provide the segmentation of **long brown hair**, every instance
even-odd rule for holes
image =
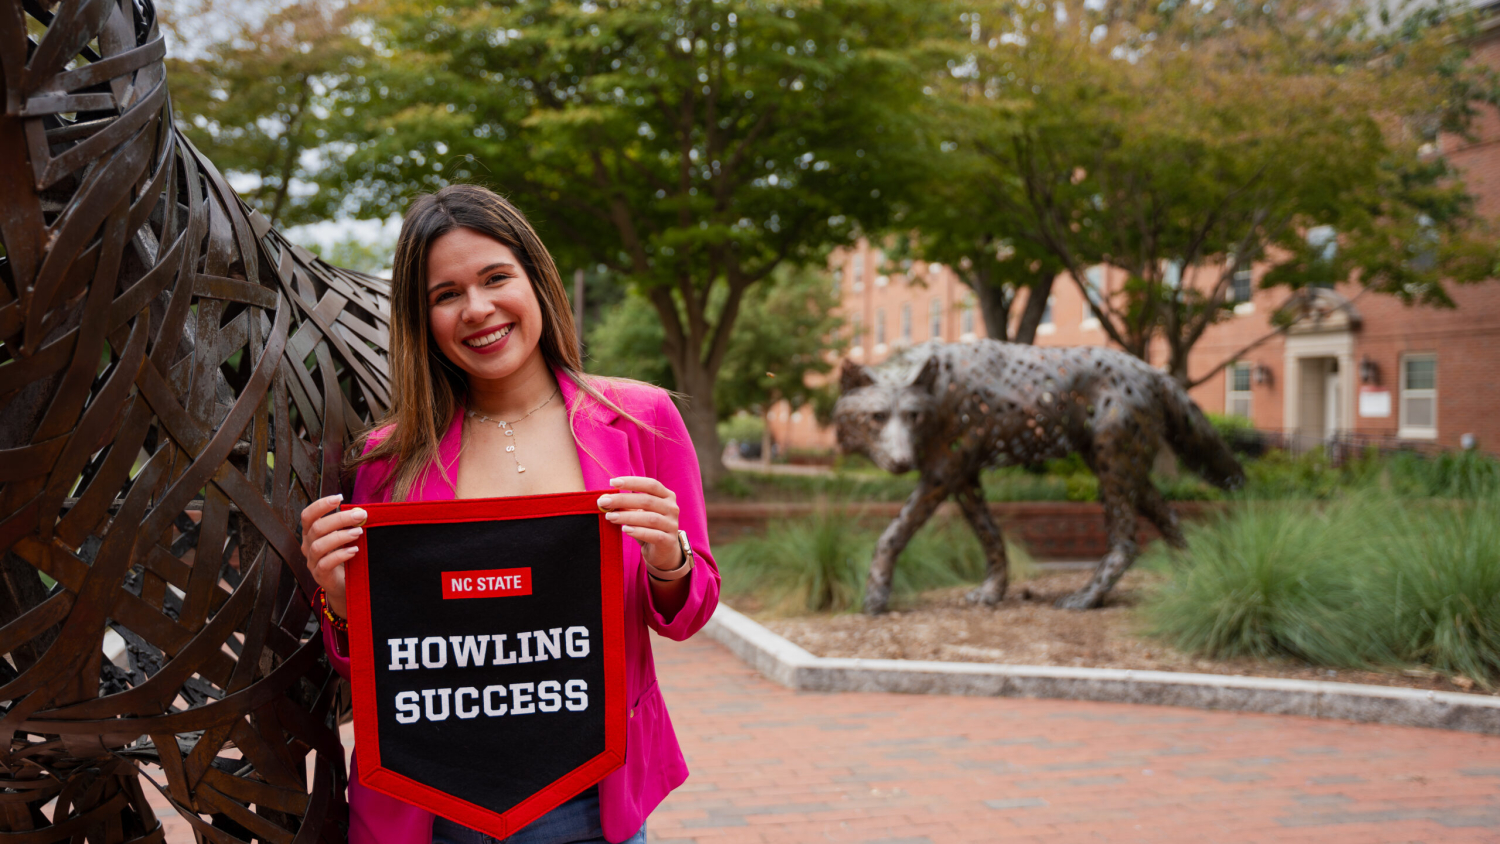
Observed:
[[[379,489],[391,491],[392,500],[405,500],[426,466],[438,459],[441,439],[468,390],[467,375],[444,355],[429,336],[427,281],[428,254],[433,241],[459,227],[472,230],[506,245],[520,262],[541,306],[542,328],[539,346],[547,366],[571,378],[582,393],[639,425],[646,426],[600,393],[583,372],[571,307],[556,264],[525,216],[507,200],[482,186],[452,185],[416,199],[405,214],[394,256],[389,352],[392,396],[389,412],[359,438],[344,465],[348,473],[367,463],[390,461],[394,464]],[[371,446],[369,439],[375,431],[386,434]],[[579,402],[568,408],[570,422]]]

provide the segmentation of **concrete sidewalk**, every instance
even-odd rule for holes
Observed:
[[[684,644],[655,639],[658,674],[693,775],[649,820],[650,839],[663,844],[757,842],[1095,842],[1500,842],[1500,737],[1290,717],[1081,702],[876,694],[797,693],[766,681],[714,642],[701,637]]]

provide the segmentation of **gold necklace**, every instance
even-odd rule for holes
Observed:
[[[474,410],[468,410],[468,416],[494,423],[503,431],[505,436],[512,438],[511,442],[506,446],[505,451],[511,454],[516,464],[518,473],[524,473],[527,469],[520,464],[516,449],[515,432],[513,427],[515,423],[522,421],[549,404],[560,393],[560,386],[543,402],[523,416],[510,422],[493,419]]]

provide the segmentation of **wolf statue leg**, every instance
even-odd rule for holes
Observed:
[[[884,531],[877,544],[868,575],[864,605],[864,613],[872,615],[884,613],[888,608],[895,562],[914,534],[932,515],[948,494],[947,488],[924,478],[906,502],[899,514]]]
[[[1136,507],[1136,493],[1139,487],[1129,479],[1107,471],[1099,476],[1101,502],[1104,508],[1109,548],[1090,581],[1084,588],[1057,601],[1055,606],[1066,609],[1090,609],[1099,607],[1106,596],[1126,570],[1134,561],[1138,553]]]
[[[1004,597],[1008,587],[1008,559],[1001,529],[986,505],[981,484],[976,476],[954,494],[965,517],[978,538],[987,560],[987,570],[984,582],[966,595],[969,601],[990,606],[998,604]]]
[[[1160,532],[1164,540],[1174,548],[1181,549],[1187,547],[1177,513],[1148,478],[1138,491],[1136,501],[1137,511],[1148,519]]]

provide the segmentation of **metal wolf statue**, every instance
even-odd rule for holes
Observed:
[[[142,788],[158,788],[203,842],[344,842],[344,761],[336,725],[344,710],[342,686],[327,664],[308,598],[314,587],[299,550],[298,515],[308,500],[339,489],[338,467],[347,435],[386,406],[387,284],[321,264],[244,207],[218,172],[175,129],[168,104],[163,44],[149,0],[0,0],[0,72],[6,98],[0,124],[0,600],[0,840],[10,844],[162,842],[164,834]]]
[[[869,456],[879,467],[895,473],[920,470],[919,485],[878,541],[867,582],[864,611],[876,614],[887,610],[895,561],[912,536],[948,496],[953,496],[980,540],[987,556],[987,576],[970,598],[993,606],[1003,598],[1008,584],[1008,563],[1001,531],[984,502],[979,472],[994,465],[1031,465],[1077,452],[1098,477],[1110,547],[1087,586],[1057,602],[1061,608],[1097,608],[1138,554],[1136,513],[1146,516],[1174,546],[1183,542],[1176,514],[1151,482],[1150,469],[1161,446],[1168,443],[1187,466],[1215,485],[1229,489],[1244,483],[1243,469],[1188,394],[1167,375],[1124,353],[1097,347],[1045,348],[983,340],[959,344],[924,344],[906,359],[920,366],[913,379],[911,365],[875,370],[845,361],[841,377],[842,394],[833,412],[840,449]]]

